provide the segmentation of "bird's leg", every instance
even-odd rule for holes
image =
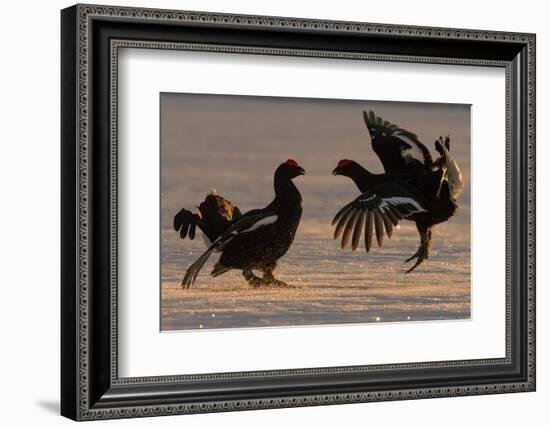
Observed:
[[[416,262],[411,268],[406,271],[406,273],[410,273],[417,267],[425,260],[429,258],[432,243],[431,239],[432,235],[432,231],[430,229],[424,230],[419,230],[421,238],[420,245],[418,249],[415,254],[406,260],[405,263],[409,262],[415,258],[417,258]]]
[[[291,285],[288,284],[280,280],[278,280],[274,277],[273,272],[274,268],[268,268],[264,270],[264,274],[263,278],[265,281],[269,286],[287,288],[295,288],[295,286]]]
[[[255,288],[260,287],[263,285],[265,285],[265,281],[259,277],[258,277],[253,273],[251,269],[247,269],[243,270],[243,275],[249,284],[250,286]]]

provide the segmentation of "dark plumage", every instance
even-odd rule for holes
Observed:
[[[194,216],[186,210],[180,211],[174,219],[174,226],[184,238],[188,228],[191,239],[191,230],[198,226],[211,242],[207,250],[188,269],[182,281],[182,287],[187,288],[194,283],[201,268],[214,251],[221,251],[221,256],[210,274],[215,277],[233,269],[240,269],[248,282],[252,287],[265,286],[274,286],[287,287],[287,284],[274,278],[273,273],[279,260],[289,249],[293,241],[302,213],[302,198],[292,179],[305,173],[295,160],[289,160],[280,165],[275,172],[274,179],[275,198],[268,206],[241,214],[239,210],[228,201],[217,195],[212,199],[207,198],[199,207],[199,213]],[[252,273],[253,269],[263,271],[263,277],[258,277]]]
[[[342,249],[351,239],[353,251],[358,247],[363,227],[365,227],[365,242],[366,252],[370,251],[374,231],[378,245],[382,247],[384,232],[390,239],[394,228],[400,220],[407,219],[415,222],[420,236],[420,245],[416,253],[405,262],[417,258],[415,263],[407,272],[411,272],[429,256],[431,247],[432,227],[447,220],[454,215],[457,208],[456,199],[463,188],[462,176],[458,167],[450,153],[450,141],[448,136],[444,142],[441,137],[434,143],[441,157],[434,161],[429,151],[418,139],[416,135],[384,120],[371,111],[363,113],[365,122],[370,134],[373,149],[380,159],[385,170],[385,174],[373,174],[353,160],[341,160],[333,172],[334,175],[343,175],[352,179],[362,194],[341,209],[336,215],[332,223],[336,226],[334,237],[336,239],[342,235]]]
[[[229,201],[218,195],[213,188],[208,193],[205,199],[197,208],[198,212],[193,213],[186,209],[182,209],[175,215],[173,224],[175,230],[180,232],[181,239],[185,239],[188,234],[191,240],[195,239],[196,227],[200,229],[210,244],[236,220],[242,216],[240,210]]]
[[[399,221],[412,215],[427,212],[423,198],[416,190],[405,182],[387,180],[387,182],[376,184],[372,187],[366,189],[354,200],[342,208],[335,216],[332,223],[336,226],[334,235],[335,240],[342,235],[341,247],[345,248],[353,230],[352,247],[353,251],[357,249],[361,236],[363,224],[365,225],[365,247],[367,252],[371,250],[373,233],[374,230],[379,247],[383,245],[384,231],[390,239],[393,233],[393,228],[397,226]]]
[[[373,149],[380,159],[386,173],[399,173],[421,169],[429,169],[433,164],[432,156],[427,148],[418,139],[417,135],[399,127],[375,115],[373,111],[363,111],[363,119],[371,137],[371,143]]]

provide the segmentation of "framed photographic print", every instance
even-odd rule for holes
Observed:
[[[77,5],[61,11],[62,42],[62,414],[76,420],[149,416],[527,391],[535,391],[535,35],[527,34],[84,5]]]

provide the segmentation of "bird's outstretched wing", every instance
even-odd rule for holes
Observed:
[[[201,221],[199,214],[190,212],[190,211],[183,208],[174,216],[173,225],[174,229],[180,233],[180,238],[185,239],[189,234],[189,239],[192,240],[195,238],[197,224]]]
[[[432,156],[426,146],[418,139],[417,135],[389,122],[378,116],[372,111],[363,111],[363,116],[365,124],[371,136],[371,140],[372,148],[378,156],[383,166],[386,173],[399,173],[411,171],[423,167],[430,167],[433,162]]]
[[[390,239],[393,232],[393,228],[397,226],[399,221],[415,213],[427,212],[420,200],[406,186],[395,182],[375,186],[370,190],[363,193],[340,210],[333,219],[332,225],[336,225],[333,239],[338,239],[342,234],[341,247],[345,248],[351,238],[352,250],[356,250],[358,246],[364,229],[365,248],[368,253],[372,247],[373,230],[380,248],[383,243],[384,231]]]
[[[243,215],[227,228],[193,264],[187,270],[182,282],[182,287],[189,288],[195,281],[199,272],[210,256],[216,250],[223,250],[223,247],[236,237],[245,233],[253,232],[276,222],[278,218],[277,214],[273,211],[269,209],[260,209],[250,211]]]

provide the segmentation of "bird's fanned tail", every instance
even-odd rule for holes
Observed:
[[[342,234],[341,244],[341,248],[346,248],[351,238],[351,244],[352,250],[356,250],[359,245],[363,229],[365,226],[365,241],[366,251],[369,252],[372,245],[372,237],[374,232],[379,247],[383,246],[384,232],[390,239],[393,233],[393,227],[398,225],[397,221],[393,222],[390,216],[396,217],[399,212],[388,206],[385,210],[377,207],[370,208],[366,207],[355,210],[352,208],[347,209],[343,215],[335,217],[337,221],[333,239],[338,239]]]
[[[391,238],[393,232],[393,228],[398,226],[398,221],[416,213],[421,213],[426,211],[422,205],[410,195],[405,193],[404,188],[400,188],[404,194],[400,196],[384,196],[368,191],[364,193],[342,208],[334,217],[331,225],[336,225],[334,233],[334,239],[341,238],[341,248],[345,248],[351,240],[352,250],[357,250],[364,227],[365,248],[368,253],[372,248],[373,233],[380,248],[383,244],[384,234]]]

